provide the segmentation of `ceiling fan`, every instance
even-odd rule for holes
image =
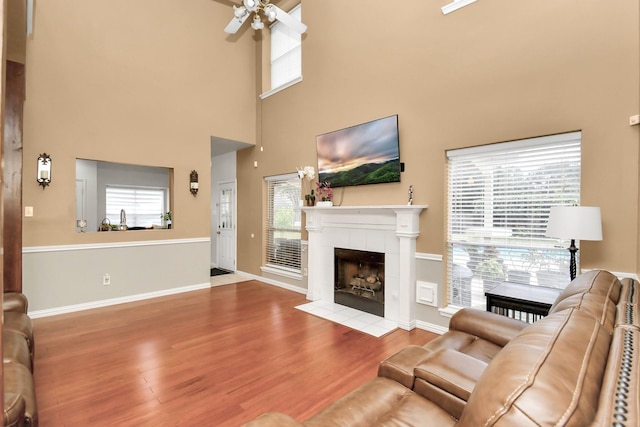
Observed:
[[[243,6],[233,6],[234,12],[234,17],[224,29],[225,33],[235,34],[253,12],[254,16],[251,25],[254,30],[259,30],[265,27],[260,16],[261,11],[270,23],[276,20],[281,22],[295,31],[301,34],[306,31],[307,26],[276,6],[270,3],[270,0],[243,0]]]

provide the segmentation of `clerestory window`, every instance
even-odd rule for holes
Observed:
[[[302,35],[291,28],[278,21],[270,26],[270,61],[269,65],[270,81],[270,89],[260,96],[263,99],[268,96],[292,85],[302,80]],[[299,4],[288,12],[293,18],[302,21],[302,6]]]

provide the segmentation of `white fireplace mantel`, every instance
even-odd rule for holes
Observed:
[[[308,300],[334,302],[334,248],[341,248],[385,253],[385,319],[397,323],[399,327],[408,330],[414,329],[416,323],[415,310],[415,267],[416,239],[419,235],[419,216],[428,205],[385,205],[375,206],[303,207],[306,217],[306,228],[308,232]]]

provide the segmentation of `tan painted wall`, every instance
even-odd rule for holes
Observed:
[[[316,165],[315,135],[392,114],[399,114],[402,161],[407,165],[401,183],[345,189],[343,205],[391,204],[406,203],[408,185],[415,186],[415,203],[431,206],[421,217],[421,234],[417,242],[417,251],[438,254],[444,253],[445,213],[445,150],[576,130],[583,131],[582,204],[602,206],[604,242],[582,242],[582,267],[638,272],[638,189],[640,128],[628,126],[629,116],[640,113],[640,10],[636,0],[623,0],[613,5],[595,0],[526,0],[515,2],[483,0],[443,17],[440,3],[413,1],[394,7],[382,0],[307,0],[303,2],[303,21],[310,27],[303,41],[303,82],[263,101],[259,126],[264,152],[252,148],[238,154],[239,216],[238,269],[258,274],[262,259],[260,236],[261,210],[254,208],[262,197],[262,176],[296,171],[295,166]]]
[[[302,16],[309,29],[303,40],[303,82],[265,100],[256,101],[262,79],[254,72],[262,63],[259,40],[247,24],[236,36],[227,36],[221,31],[230,19],[229,3],[221,0],[167,0],[109,1],[58,0],[37,2],[34,36],[27,41],[27,101],[25,105],[24,204],[35,208],[35,217],[24,219],[24,246],[40,246],[140,240],[139,234],[116,233],[80,235],[74,232],[74,161],[76,157],[172,167],[176,173],[175,230],[149,233],[150,240],[209,236],[209,135],[263,145],[264,151],[249,149],[238,153],[238,270],[258,274],[262,259],[262,177],[294,171],[296,166],[316,165],[315,135],[391,114],[400,114],[402,160],[407,165],[401,183],[346,189],[342,202],[347,205],[406,203],[408,185],[415,185],[415,203],[431,205],[423,215],[417,251],[438,254],[444,253],[445,150],[580,129],[584,132],[583,203],[602,206],[605,241],[582,244],[583,268],[604,267],[616,271],[637,272],[640,261],[638,231],[638,160],[639,128],[628,126],[628,117],[640,111],[639,9],[636,0],[622,0],[614,6],[595,0],[500,2],[496,0],[481,0],[448,16],[441,15],[440,5],[412,0],[397,9],[380,0],[304,0]],[[46,150],[54,158],[53,185],[43,191],[35,181],[35,158]],[[197,169],[200,175],[200,194],[194,199],[188,191],[189,170]]]
[[[27,46],[27,98],[25,106],[23,203],[34,208],[34,218],[24,218],[24,246],[38,246],[201,237],[210,236],[210,135],[255,144],[256,128],[256,109],[255,45],[250,32],[228,37],[222,30],[233,15],[227,2],[207,0],[178,1],[174,0],[58,0],[37,2],[35,31]],[[169,231],[75,234],[74,181],[76,157],[173,168],[175,181],[173,197],[174,229]],[[38,153],[49,153],[53,158],[52,185],[44,190],[36,182],[35,169]],[[189,191],[189,173],[193,168],[199,172],[200,191],[195,199]]]

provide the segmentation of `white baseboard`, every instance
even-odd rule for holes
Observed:
[[[445,333],[449,330],[447,327],[445,327],[427,322],[426,322],[418,320],[416,322],[416,327],[422,330],[424,330],[435,333],[441,335]]]
[[[152,292],[121,297],[72,305],[59,307],[48,309],[29,312],[30,318],[38,318],[70,313],[97,308],[121,304],[131,302],[149,299],[198,290],[207,289],[211,287],[211,282]]]
[[[255,280],[271,285],[279,287],[299,293],[307,295],[307,289],[291,285],[286,283],[260,276],[244,272],[238,270],[235,273],[244,276],[249,277],[254,280]]]

